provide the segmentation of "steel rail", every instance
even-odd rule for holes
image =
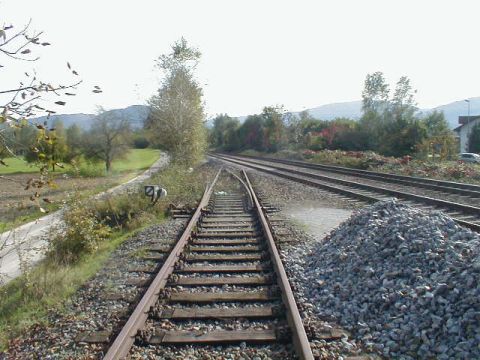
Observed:
[[[390,189],[379,186],[375,186],[342,179],[333,178],[333,177],[305,172],[298,170],[283,168],[281,166],[262,164],[258,164],[260,165],[272,168],[277,170],[290,172],[295,174],[312,178],[341,184],[346,186],[355,187],[366,190],[376,192],[380,192],[384,194],[415,200],[419,200],[425,203],[435,205],[439,205],[459,210],[461,211],[479,216],[480,214],[480,208],[473,206],[439,199],[426,196],[409,193],[402,191]]]
[[[242,185],[246,191],[248,196],[248,202],[249,208],[253,208],[254,206],[253,198],[252,195],[249,190],[248,186],[243,179],[242,179],[236,174],[227,169],[224,170],[228,173],[241,183]]]
[[[210,186],[207,186],[198,207],[189,222],[182,235],[162,266],[160,270],[145,293],[126,323],[111,345],[108,351],[104,356],[104,360],[116,360],[125,358],[134,343],[137,332],[143,328],[148,317],[149,311],[158,299],[160,290],[165,287],[169,276],[172,272],[180,254],[181,254],[191,235],[192,231],[196,225],[202,214],[202,209],[207,205],[212,193],[214,185],[223,169],[220,169],[214,179]]]
[[[381,179],[381,181],[410,185],[448,192],[461,194],[476,197],[480,197],[480,185],[433,179],[411,176],[393,174],[377,172],[368,170],[356,169],[345,167],[332,165],[316,164],[296,160],[280,159],[247,155],[232,155],[222,153],[222,155],[233,156],[239,158],[247,158],[280,163],[302,167],[340,173],[347,175],[356,175],[362,177],[374,179]]]
[[[274,170],[270,170],[266,168],[268,166],[261,166],[253,165],[250,163],[246,163],[242,161],[229,158],[215,154],[210,154],[209,156],[222,160],[240,165],[249,167],[253,169],[261,171],[272,175],[284,178],[312,186],[324,189],[328,191],[332,191],[350,197],[356,198],[363,201],[368,202],[372,202],[381,201],[382,199],[341,188],[331,185],[311,181],[307,179],[299,178],[296,176],[278,172]]]
[[[286,308],[287,321],[291,328],[293,334],[292,338],[297,354],[301,360],[312,360],[314,359],[308,339],[289,282],[278,251],[275,244],[269,223],[264,214],[260,203],[254,191],[251,183],[245,171],[242,171],[243,175],[248,186],[249,191],[253,200],[255,209],[259,217],[262,228],[267,241],[268,247],[271,257],[273,266],[278,280],[278,284],[281,290],[281,294],[283,302]]]
[[[329,185],[312,181],[279,171],[286,171],[303,176],[310,177],[315,179],[343,184],[347,186],[362,188],[369,191],[378,192],[382,192],[385,194],[422,202],[430,205],[441,206],[462,211],[466,213],[474,214],[478,216],[480,213],[480,208],[428,197],[372,186],[334,178],[325,176],[317,175],[296,170],[287,169],[272,165],[260,165],[252,160],[236,160],[224,155],[212,154],[210,156],[214,157],[245,166],[291,180],[313,186],[322,188],[366,201],[373,202],[381,200],[372,196],[355,192]],[[469,221],[453,218],[457,223],[470,228],[476,231],[480,231],[480,225]],[[270,168],[275,170],[267,169]]]

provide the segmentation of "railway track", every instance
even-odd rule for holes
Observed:
[[[460,224],[480,232],[480,211],[478,194],[480,193],[475,185],[435,181],[430,182],[428,178],[422,182],[415,178],[403,177],[399,179],[381,174],[370,172],[359,172],[355,170],[347,174],[350,169],[335,167],[327,167],[320,165],[283,160],[261,159],[239,156],[234,156],[222,154],[209,154],[212,156],[225,161],[254,169],[298,182],[317,187],[352,198],[367,202],[374,202],[392,197],[396,197],[408,204],[425,208],[441,210],[447,213]]]
[[[363,178],[376,180],[421,188],[441,191],[447,193],[463,195],[474,198],[480,198],[480,185],[464,183],[417,177],[392,174],[371,171],[330,165],[316,164],[300,161],[284,159],[279,159],[241,155],[236,157],[242,158],[260,160],[306,168],[331,172]]]
[[[220,170],[211,185],[207,187],[200,203],[179,240],[152,281],[125,324],[111,343],[104,359],[121,359],[132,355],[133,349],[143,345],[156,346],[177,346],[209,344],[216,345],[235,343],[258,344],[274,344],[282,342],[291,344],[299,359],[313,359],[311,348],[284,269],[268,223],[259,201],[245,172],[242,179],[233,173],[228,175],[235,177],[238,185],[234,192],[214,192],[215,185],[221,175],[225,176],[225,170]],[[228,321],[233,319],[236,325],[228,329],[213,325],[211,321]],[[324,333],[324,339],[338,339],[342,336]],[[169,324],[169,329],[165,330],[165,324]]]

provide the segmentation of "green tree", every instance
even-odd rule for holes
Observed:
[[[66,136],[62,120],[57,120],[53,123],[53,127],[45,129],[35,146],[30,148],[25,155],[25,159],[29,162],[40,162],[49,166],[54,172],[56,167],[57,166],[64,166],[60,164],[66,159],[68,152],[68,148],[66,142]]]
[[[364,84],[364,89],[362,93],[362,107],[363,115],[361,118],[359,123],[361,132],[366,135],[365,138],[365,150],[378,150],[381,143],[382,127],[384,121],[384,117],[389,107],[389,87],[382,72],[376,72],[372,74],[367,74]]]
[[[427,137],[431,137],[451,133],[447,120],[446,120],[443,112],[436,110],[424,116],[423,121],[425,125],[427,133]]]
[[[68,153],[66,157],[66,161],[69,162],[78,158],[82,154],[84,146],[84,132],[76,123],[67,128],[66,133],[66,141],[68,148]]]
[[[233,118],[231,122],[230,120],[226,125],[224,132],[225,143],[224,144],[224,150],[229,151],[235,151],[240,149],[242,144],[241,143],[238,134],[238,130],[240,126],[240,122],[237,118]]]
[[[219,114],[214,118],[213,123],[213,127],[211,135],[211,143],[213,147],[225,149],[225,147],[229,146],[229,139],[227,139],[227,132],[231,132],[232,129],[236,129],[238,126],[238,119],[232,118],[226,114]]]
[[[416,102],[414,97],[417,91],[412,88],[409,77],[403,76],[397,82],[393,97],[391,101],[391,105],[393,109],[399,112],[410,111],[416,109]]]
[[[426,159],[432,157],[433,159],[438,158],[442,160],[447,159],[453,159],[458,152],[458,146],[456,138],[452,130],[451,131],[443,113],[438,111],[433,111],[421,119],[424,125],[426,134],[425,138],[417,146],[417,155]]]
[[[15,129],[15,135],[14,144],[15,153],[18,155],[25,155],[30,149],[34,147],[36,142],[37,130],[31,126],[22,126],[22,127]]]
[[[288,112],[284,116],[284,120],[286,128],[286,133],[287,141],[288,145],[296,149],[300,148],[303,139],[302,135],[302,130],[300,124],[300,117],[293,113]]]
[[[99,107],[98,113],[90,130],[85,137],[84,144],[84,153],[87,158],[100,160],[104,162],[106,171],[110,173],[113,160],[124,157],[129,149],[131,140],[131,132],[128,119],[124,117],[119,118],[114,112],[108,112]]]
[[[263,136],[264,134],[263,143],[263,147],[266,151],[271,152],[275,152],[281,149],[285,146],[286,142],[286,131],[285,126],[283,122],[283,107],[279,106],[275,107],[272,106],[268,107],[264,107],[261,115],[264,119],[263,124],[264,122]]]
[[[407,76],[402,76],[397,83],[395,89],[393,96],[384,112],[380,135],[381,143],[378,149],[383,154],[393,156],[402,156],[414,153],[417,145],[421,143],[426,136],[426,131],[423,122],[418,119],[415,114],[417,110],[414,95],[416,92],[412,87],[410,81]]]
[[[55,132],[55,139],[52,143],[51,148],[51,154],[52,160],[51,164],[52,166],[52,170],[55,171],[55,166],[60,163],[66,161],[68,154],[68,148],[66,140],[66,135],[63,123],[61,120],[56,120],[53,124],[53,128]]]
[[[386,81],[382,72],[376,72],[372,74],[368,74],[364,83],[364,89],[362,93],[362,109],[365,115],[370,112],[379,114],[383,113],[388,106],[389,92],[389,87]]]
[[[133,137],[133,144],[134,148],[139,149],[143,149],[147,148],[150,144],[149,140],[148,139],[144,130],[142,129],[143,130],[138,130],[134,132]]]
[[[408,77],[402,76],[396,84],[392,99],[389,98],[389,89],[382,72],[376,72],[367,76],[362,96],[363,102],[363,115],[359,122],[358,133],[358,139],[365,144],[365,149],[377,151],[385,155],[396,156],[401,156],[413,153],[427,136],[427,131],[424,122],[416,116],[415,92]]]
[[[259,151],[263,151],[264,149],[263,144],[264,146],[264,116],[256,114],[248,116],[247,118],[238,130],[237,134],[242,147],[242,148],[247,149],[253,149]]]
[[[151,112],[146,122],[146,127],[149,131],[151,143],[170,152],[175,160],[183,163],[190,164],[197,162],[204,156],[207,143],[207,135],[204,123],[205,116],[202,101],[202,90],[194,76],[194,71],[201,55],[197,49],[189,47],[186,39],[182,38],[173,44],[171,53],[160,57],[157,63],[158,67],[165,72],[165,77],[159,90],[149,101]]]

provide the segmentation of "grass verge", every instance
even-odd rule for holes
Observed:
[[[132,149],[124,160],[118,160],[114,162],[113,166],[115,170],[107,177],[101,164],[96,164],[82,163],[75,172],[72,168],[61,170],[74,176],[69,179],[63,179],[59,172],[54,172],[58,177],[55,182],[57,186],[46,190],[43,195],[53,201],[53,204],[42,204],[43,208],[50,212],[59,209],[69,193],[75,192],[75,196],[80,195],[82,199],[101,192],[130,180],[136,176],[142,171],[148,168],[159,158],[160,154],[159,150],[151,149]],[[37,206],[33,206],[28,199],[30,193],[24,190],[24,185],[25,179],[21,179],[23,183],[17,184],[15,182],[11,190],[13,196],[21,199],[16,202],[6,200],[8,204],[4,203],[0,201],[0,232],[7,231],[36,219],[44,215]],[[0,172],[10,168],[0,167]],[[9,160],[19,161],[21,160],[11,158]],[[28,166],[22,165],[28,170]],[[4,183],[10,185],[9,181]],[[18,177],[23,175],[13,175]],[[0,187],[4,184],[0,182]],[[2,195],[0,192],[0,199]]]
[[[46,323],[48,311],[53,308],[61,310],[62,303],[72,295],[75,291],[98,271],[116,248],[124,241],[135,233],[143,229],[143,227],[132,231],[117,231],[107,240],[100,243],[96,253],[83,256],[79,261],[73,264],[64,265],[49,261],[44,261],[39,265],[27,276],[22,276],[0,288],[0,351],[7,350],[8,340],[17,336],[25,329],[36,323]]]
[[[166,188],[169,193],[168,197],[161,200],[153,207],[140,191],[113,197],[102,201],[82,203],[99,223],[106,224],[109,220],[114,231],[109,238],[99,241],[94,250],[81,255],[79,259],[71,263],[64,263],[55,261],[56,257],[47,258],[29,273],[14,280],[0,288],[0,351],[6,350],[9,340],[19,336],[32,325],[40,323],[48,324],[48,315],[50,310],[61,311],[64,307],[65,301],[73,295],[76,291],[80,287],[98,271],[119,245],[135,233],[154,223],[158,223],[164,220],[166,211],[170,203],[193,206],[197,203],[203,192],[208,181],[213,180],[208,168],[192,172],[187,168],[176,165],[172,165],[155,176],[149,182],[157,183]],[[81,229],[85,229],[83,222],[79,220],[77,226]],[[70,237],[62,250],[72,242],[72,237]],[[75,212],[71,212],[70,217],[80,218]],[[79,248],[76,246],[71,246],[72,251]],[[91,236],[83,233],[76,236],[84,235]]]

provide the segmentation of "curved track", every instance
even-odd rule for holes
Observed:
[[[113,341],[104,359],[121,359],[131,354],[133,345],[175,345],[208,344],[219,345],[227,343],[274,343],[283,342],[292,343],[299,359],[313,359],[309,343],[284,269],[270,230],[270,226],[247,176],[243,173],[244,180],[233,174],[239,184],[235,192],[214,194],[213,189],[223,170],[220,170],[212,184],[208,186],[197,209],[188,224],[185,231],[144,294],[142,298],[124,326]],[[186,321],[201,324],[212,319],[239,319],[244,322],[240,328],[230,329],[211,329],[199,332],[181,324]],[[176,323],[174,329],[166,330],[154,326],[166,320]],[[261,321],[261,330],[246,327]]]
[[[301,163],[302,166],[292,163],[285,164],[283,160],[273,161],[269,159],[258,159],[220,154],[210,154],[222,160],[237,164],[316,187],[368,202],[373,202],[385,199],[389,197],[396,197],[410,204],[424,206],[441,210],[453,217],[455,221],[476,231],[480,231],[480,209],[477,198],[473,195],[457,194],[457,188],[450,183],[449,191],[439,191],[438,186],[447,187],[445,183],[441,186],[437,184],[435,188],[430,187],[425,183],[419,188],[416,181],[410,180],[408,186],[404,184],[392,186],[393,179],[384,182],[378,178],[374,180],[361,178],[351,173],[349,177],[339,176],[337,171],[330,173],[324,169],[318,170],[316,165],[312,168],[309,164]],[[462,189],[466,192],[477,191],[472,189]],[[371,177],[375,174],[366,174]],[[402,183],[408,180],[402,179]],[[476,185],[466,185],[467,187]]]

